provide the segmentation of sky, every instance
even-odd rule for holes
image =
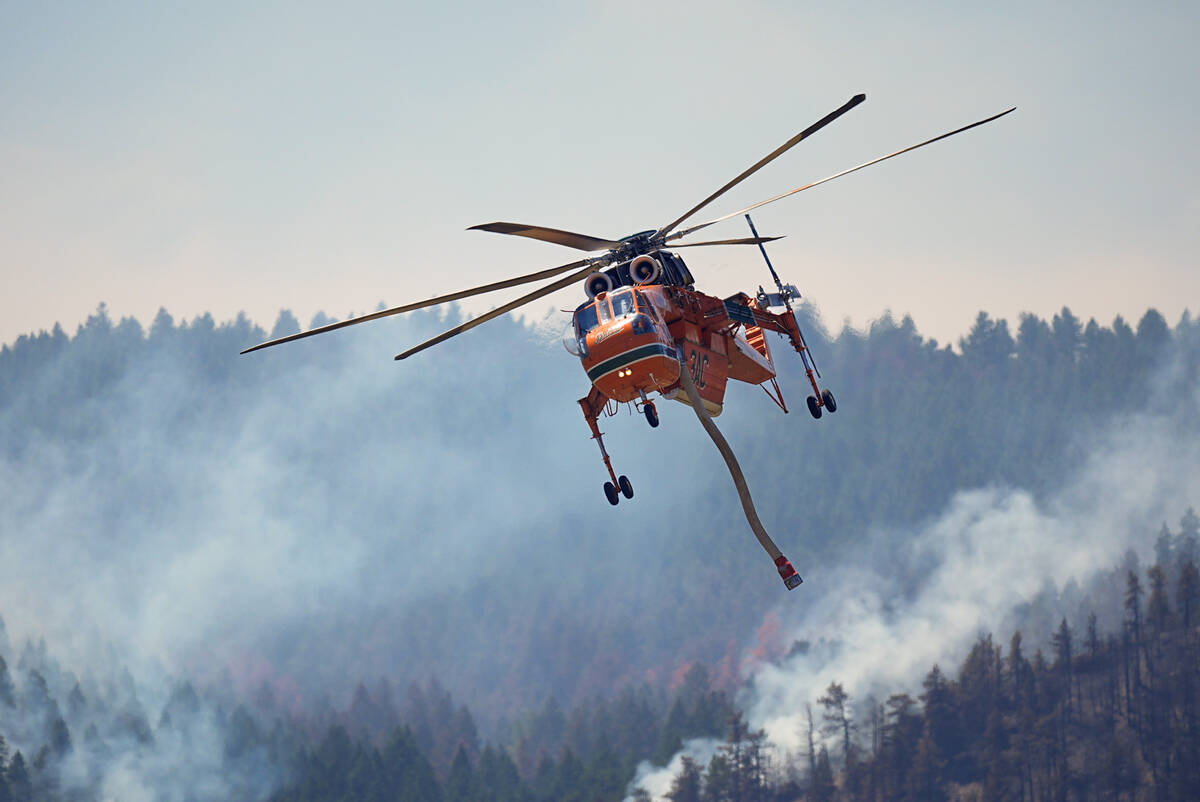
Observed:
[[[283,307],[307,323],[318,310],[341,318],[571,261],[578,253],[547,244],[464,229],[497,220],[532,223],[612,238],[663,225],[804,127],[862,91],[868,100],[696,216],[707,219],[1014,106],[1018,111],[994,123],[763,208],[754,217],[761,234],[787,236],[769,247],[778,270],[818,306],[827,328],[862,327],[885,312],[911,314],[923,334],[951,343],[967,332],[979,309],[1014,321],[1022,311],[1049,317],[1066,304],[1082,319],[1137,318],[1154,306],[1173,324],[1185,310],[1200,311],[1200,172],[1193,145],[1200,118],[1195,43],[1200,36],[1200,6],[1194,3],[974,4],[631,2],[584,3],[162,3],[0,3],[0,344],[59,322],[70,332],[104,301],[112,315],[150,321],[159,306],[184,319],[209,311],[220,321],[244,312],[268,328]],[[723,295],[756,288],[768,275],[752,247],[685,251],[700,290]],[[568,288],[529,314],[577,305],[581,292]],[[510,291],[464,304],[475,315],[521,293]],[[736,218],[705,233],[744,236],[744,224]]]

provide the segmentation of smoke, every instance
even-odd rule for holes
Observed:
[[[775,604],[781,639],[815,643],[809,652],[749,672],[745,708],[784,748],[802,705],[835,676],[858,696],[888,681],[911,681],[935,659],[946,659],[1013,601],[1039,592],[1040,582],[1108,564],[1133,525],[1178,516],[1192,459],[1195,434],[1158,413],[1115,421],[1072,486],[1048,499],[992,488],[961,495],[919,532],[842,527],[844,510],[884,519],[907,486],[921,496],[908,509],[933,509],[954,481],[935,488],[883,482],[880,461],[901,462],[885,409],[907,399],[924,407],[904,372],[887,369],[909,357],[899,347],[917,337],[900,330],[833,343],[840,398],[858,400],[819,423],[779,415],[756,388],[732,388],[721,422],[744,464],[764,521],[807,578],[802,589],[787,595],[745,527],[721,461],[683,406],[661,405],[662,426],[651,432],[637,416],[604,419],[605,440],[619,471],[632,478],[637,499],[613,509],[602,498],[605,470],[575,401],[587,390],[586,376],[560,346],[561,327],[547,322],[539,335],[508,316],[396,365],[389,356],[458,322],[449,314],[420,313],[244,356],[236,352],[266,337],[243,319],[218,327],[207,316],[180,326],[160,317],[147,338],[136,323],[95,318],[77,335],[0,353],[0,611],[16,643],[44,638],[64,665],[92,673],[96,687],[131,685],[152,731],[180,676],[242,700],[266,687],[282,714],[338,703],[358,681],[438,679],[483,720],[541,706],[551,694],[568,707],[700,660],[715,664]],[[157,787],[161,764],[144,744],[104,764],[131,790]],[[802,374],[780,354],[785,393],[803,398]],[[50,737],[44,726],[19,739],[35,750]],[[73,740],[82,738],[89,722],[66,717]],[[851,552],[834,562],[825,531]],[[787,534],[776,527],[800,519],[811,528]],[[928,473],[930,456],[916,453],[906,458]],[[60,704],[74,685],[50,682]],[[1003,542],[1028,551],[1029,561],[1003,550]],[[1013,409],[1014,426],[1038,413]],[[891,506],[869,507],[874,490]]]
[[[114,325],[98,314],[75,337],[2,352],[0,387],[0,613],[14,644],[48,642],[56,659],[80,674],[88,701],[110,698],[103,688],[121,688],[151,741],[109,725],[130,711],[113,700],[99,718],[65,714],[74,680],[57,681],[43,668],[77,751],[62,760],[63,772],[119,798],[190,793],[200,798],[250,798],[261,794],[200,790],[210,772],[258,789],[248,777],[278,776],[269,762],[231,773],[223,750],[230,709],[264,689],[278,704],[267,716],[308,713],[347,698],[359,680],[423,681],[434,675],[483,720],[536,705],[552,694],[568,702],[646,678],[647,662],[675,669],[675,644],[650,637],[661,625],[637,612],[651,607],[671,543],[647,538],[647,521],[660,520],[682,499],[686,481],[667,472],[670,456],[699,450],[690,426],[665,421],[653,453],[642,443],[643,420],[612,420],[607,443],[633,475],[640,503],[611,511],[600,492],[605,472],[575,400],[587,390],[587,378],[561,347],[561,320],[533,332],[509,317],[398,365],[390,355],[458,322],[454,310],[445,318],[429,312],[241,357],[237,351],[266,337],[243,320],[217,327],[208,317],[177,326],[167,318],[155,322],[148,338],[133,320]],[[215,687],[225,718],[210,709],[191,717],[186,748],[157,723],[181,678],[193,681],[203,701]],[[15,723],[0,710],[0,732],[30,760],[50,739],[49,722]],[[89,763],[80,744],[93,723],[110,759]],[[195,775],[167,782],[172,764],[195,767]],[[0,657],[15,662],[11,646],[0,642]],[[632,650],[646,662],[622,660]],[[16,672],[18,694],[28,677]]]
[[[952,673],[978,636],[1074,616],[1077,611],[1053,590],[1067,586],[1093,587],[1098,598],[1116,600],[1096,612],[1115,619],[1124,592],[1123,575],[1112,586],[1109,572],[1131,548],[1145,552],[1161,521],[1175,521],[1200,495],[1200,434],[1190,413],[1172,414],[1166,394],[1182,391],[1200,402],[1200,384],[1180,385],[1186,375],[1177,363],[1164,368],[1147,394],[1148,412],[1112,420],[1092,438],[1085,463],[1055,494],[1041,499],[1027,491],[992,486],[958,493],[939,516],[914,530],[872,531],[866,548],[856,549],[835,563],[806,571],[801,600],[790,598],[776,609],[792,649],[788,656],[769,662],[747,656],[745,683],[739,699],[751,727],[765,729],[770,747],[781,757],[807,750],[806,708],[833,682],[840,683],[856,703],[901,692],[918,692],[922,678],[936,663]],[[664,768],[641,766],[630,790],[641,787],[659,800],[679,769],[679,754]],[[1033,600],[1055,607],[1032,621],[1026,616]],[[1026,643],[1046,643],[1050,631],[1025,631]]]
[[[647,761],[642,761],[638,766],[634,777],[629,786],[630,790],[640,788],[650,793],[653,799],[663,799],[670,790],[673,780],[681,771],[684,757],[691,759],[701,766],[706,765],[717,754],[722,742],[711,738],[699,738],[686,741],[680,751],[676,753],[665,767],[657,768]]]

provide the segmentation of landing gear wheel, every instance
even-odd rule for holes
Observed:
[[[643,411],[648,422],[651,428],[655,428],[659,426],[659,420],[655,406],[652,402],[648,402],[643,405]]]
[[[824,406],[831,413],[835,413],[837,410],[837,404],[835,399],[830,390],[826,389],[822,393],[821,395]]]
[[[631,483],[626,476],[623,475],[618,478],[618,483],[622,494],[628,499],[633,498],[634,492]]]
[[[807,399],[807,405],[811,415],[815,419],[820,419],[822,415],[822,409],[818,400],[815,396],[810,395]]]
[[[616,486],[614,486],[612,482],[605,482],[604,487],[604,492],[610,504],[616,506],[618,503],[620,497]]]

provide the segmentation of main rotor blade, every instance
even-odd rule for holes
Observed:
[[[594,266],[590,265],[581,270],[554,282],[445,332],[395,356],[394,360],[401,360],[471,329],[513,310],[570,285],[594,270]]]
[[[824,178],[756,203],[744,208],[668,236],[667,240],[685,236],[711,225],[751,211],[760,207],[870,166],[992,121],[1011,113],[1017,107],[1013,107],[1003,112],[944,134],[864,163]]]
[[[480,230],[503,234],[522,236],[590,252],[618,248],[623,244],[619,241],[615,241],[567,231],[539,226],[502,222],[494,222],[470,227],[466,230]]]
[[[580,260],[571,263],[506,280],[426,300],[392,308],[322,326],[314,329],[265,342],[239,352],[245,354],[261,349],[385,317],[457,300],[551,277],[584,265],[590,265],[589,260]]]
[[[675,243],[670,247],[674,248],[703,246],[720,245],[757,245],[778,240],[783,238],[783,236],[775,236],[773,237],[760,237],[738,238],[712,241],[708,241],[681,243]]]
[[[859,94],[854,96],[846,103],[790,139],[774,151],[766,156],[674,221],[658,230],[655,237],[660,237],[670,233],[684,221],[745,179],[804,139],[826,126],[865,100],[865,94]]]

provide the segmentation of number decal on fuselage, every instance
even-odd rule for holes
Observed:
[[[707,354],[701,354],[698,349],[693,349],[690,355],[691,365],[690,373],[697,388],[702,389],[706,387],[706,383],[704,379],[704,374],[710,360]]]

